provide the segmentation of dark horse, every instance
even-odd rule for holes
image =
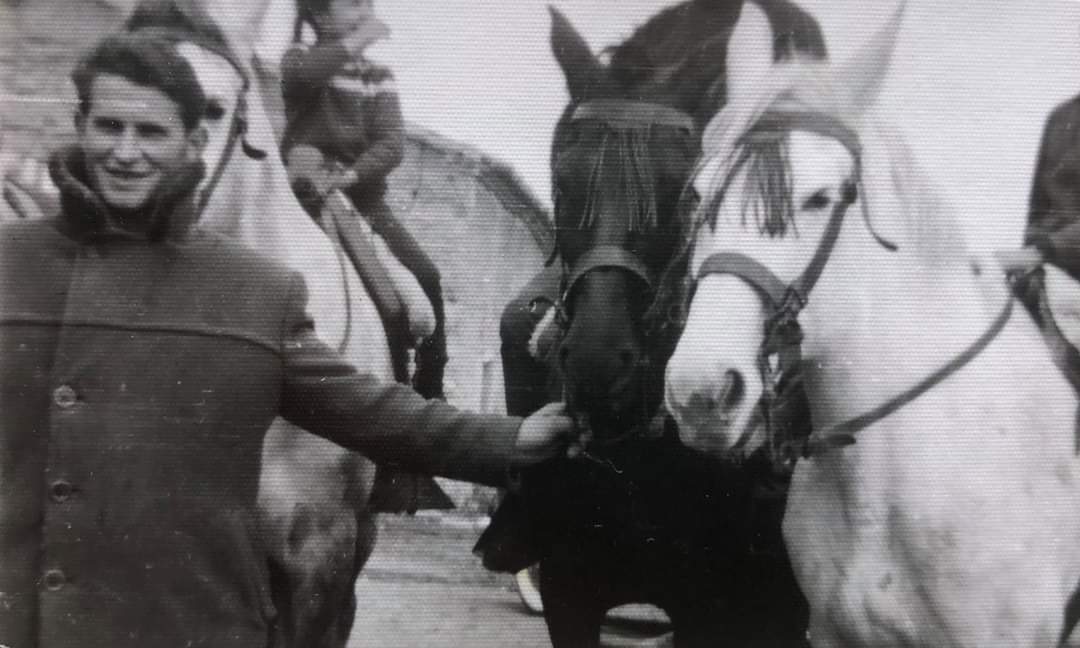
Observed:
[[[610,52],[610,62],[601,62],[563,16],[553,9],[552,45],[572,98],[557,126],[552,151],[557,257],[560,261],[535,280],[505,312],[502,332],[508,411],[524,415],[550,400],[564,400],[591,440],[582,459],[555,461],[524,473],[520,488],[506,497],[477,546],[488,568],[513,571],[540,559],[540,587],[550,636],[555,646],[596,646],[606,610],[630,602],[652,603],[669,613],[677,645],[740,645],[803,645],[807,610],[780,549],[778,505],[763,513],[752,471],[708,459],[682,447],[660,410],[664,366],[671,352],[675,330],[653,304],[658,278],[684,242],[688,226],[685,187],[699,152],[701,128],[726,100],[725,65],[727,43],[742,8],[742,0],[690,0],[661,12]],[[815,20],[785,0],[759,0],[775,31],[775,56],[825,56],[824,44]],[[526,342],[550,307],[558,340],[546,351]]]

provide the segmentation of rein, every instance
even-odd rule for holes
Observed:
[[[1010,297],[1001,312],[991,325],[975,342],[949,362],[910,388],[869,411],[821,431],[812,432],[804,438],[779,439],[770,412],[793,386],[793,374],[802,362],[801,346],[803,335],[798,318],[830,257],[838,239],[847,210],[858,199],[861,167],[861,147],[856,133],[839,121],[823,114],[799,112],[776,112],[766,114],[746,137],[780,137],[794,129],[803,129],[839,140],[853,155],[856,166],[854,178],[845,183],[841,199],[834,207],[825,231],[807,267],[791,284],[786,284],[760,262],[741,253],[723,252],[709,256],[698,270],[695,283],[710,275],[733,275],[743,280],[764,298],[770,312],[764,323],[764,339],[758,351],[757,364],[764,388],[759,407],[765,424],[768,448],[773,462],[789,470],[799,458],[807,458],[825,451],[854,444],[855,434],[893,413],[931,389],[972,361],[996,338],[1011,317],[1014,300]],[[863,215],[870,233],[878,243],[890,251],[896,251],[896,246],[878,236],[870,226],[864,197]],[[736,450],[746,446],[754,432],[752,426],[746,429],[734,446]],[[729,183],[737,169],[732,169],[725,185]]]

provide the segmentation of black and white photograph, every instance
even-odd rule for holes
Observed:
[[[0,0],[0,648],[1080,648],[1080,0]]]

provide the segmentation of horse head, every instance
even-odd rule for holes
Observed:
[[[667,368],[665,402],[678,423],[684,444],[715,454],[749,454],[768,442],[783,443],[771,436],[771,406],[788,396],[800,368],[810,372],[844,336],[843,328],[859,317],[859,289],[852,286],[874,273],[865,271],[866,259],[877,259],[908,239],[888,215],[896,212],[896,191],[876,191],[897,178],[892,157],[877,155],[881,148],[898,144],[874,138],[867,112],[875,102],[893,50],[902,10],[898,11],[865,48],[844,65],[804,61],[773,64],[762,50],[764,21],[759,12],[747,6],[729,48],[731,102],[706,129],[703,155],[693,181],[701,197],[687,271],[692,293],[681,338]]]
[[[558,255],[564,265],[562,309],[564,335],[557,355],[569,405],[585,416],[598,439],[648,419],[661,400],[662,366],[667,357],[662,345],[647,337],[657,328],[646,319],[659,276],[686,236],[686,212],[682,198],[700,147],[701,128],[725,100],[725,45],[742,7],[742,1],[692,0],[663,11],[638,29],[627,41],[609,50],[607,62],[595,55],[565,17],[552,8],[552,48],[565,76],[571,100],[557,126],[551,151]],[[769,16],[783,26],[774,46],[781,54],[806,44],[813,53],[824,52],[814,22],[785,2],[769,2]]]

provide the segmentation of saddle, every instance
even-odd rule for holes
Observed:
[[[408,349],[415,347],[434,332],[436,325],[434,309],[414,275],[396,258],[347,197],[332,184],[337,169],[326,161],[318,149],[298,145],[288,153],[286,165],[294,192],[304,208],[343,252],[356,271],[378,311],[388,337],[396,381],[409,385]],[[392,465],[378,464],[371,499],[372,509],[377,512],[414,514],[417,510],[447,510],[456,506],[431,476],[409,472]]]
[[[333,182],[340,171],[339,165],[329,161],[315,148],[302,145],[288,151],[286,163],[291,185],[302,206],[333,240],[343,248],[379,312],[389,335],[398,335],[402,331],[408,331],[410,339],[391,340],[392,344],[414,347],[433,333],[436,325],[434,309],[416,278],[394,255],[380,236],[374,232],[363,216]]]

